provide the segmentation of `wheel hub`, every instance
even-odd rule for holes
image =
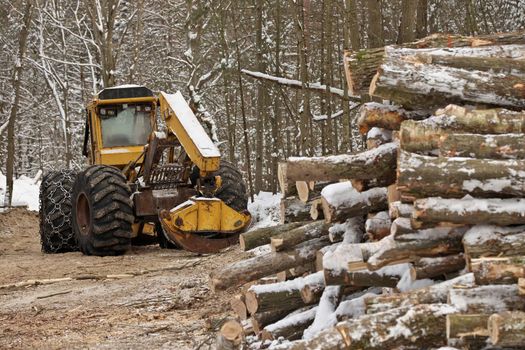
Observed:
[[[90,232],[91,215],[91,211],[88,199],[86,195],[83,192],[78,195],[76,202],[76,217],[79,230],[82,235],[88,235]]]

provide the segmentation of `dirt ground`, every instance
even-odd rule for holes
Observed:
[[[38,217],[36,213],[19,209],[6,213],[0,213],[0,349],[24,348],[55,349],[91,348],[96,349],[211,349],[215,339],[215,331],[229,314],[229,299],[236,290],[215,294],[208,288],[208,275],[210,271],[225,264],[245,257],[238,247],[231,248],[222,253],[214,255],[200,255],[177,250],[165,250],[155,246],[134,247],[131,251],[121,257],[89,257],[77,252],[49,255],[41,253],[38,230]],[[59,278],[64,279],[51,284],[12,285],[19,282]]]

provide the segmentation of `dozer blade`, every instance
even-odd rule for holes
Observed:
[[[216,198],[193,198],[169,211],[165,210],[160,213],[160,221],[167,239],[173,243],[176,244],[189,251],[199,253],[215,253],[227,247],[237,243],[239,234],[248,227],[251,221],[251,216],[246,212],[238,212],[230,207],[220,200]]]

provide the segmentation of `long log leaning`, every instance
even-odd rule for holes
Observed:
[[[344,221],[349,218],[366,215],[370,212],[378,212],[387,209],[386,193],[387,194],[386,188],[373,188],[364,192],[358,192],[350,187],[346,189],[340,184],[327,186],[322,193],[322,206],[325,219],[327,223],[339,221]]]
[[[285,162],[279,163],[279,180],[281,188],[287,188],[289,184],[295,184],[296,181],[337,181],[340,179],[361,179],[366,180],[385,177],[395,177],[392,171],[395,167],[397,148],[396,143],[387,143],[372,150],[366,151],[360,153],[318,157],[291,157]]]
[[[518,285],[488,285],[471,288],[453,288],[449,290],[448,303],[456,308],[463,313],[476,314],[488,314],[506,311],[517,311],[525,310],[525,298],[519,295],[518,290]]]
[[[438,197],[461,198],[467,195],[484,198],[525,197],[525,163],[515,160],[494,160],[459,158],[439,158],[420,155],[401,151],[398,163],[398,187],[402,194],[415,198]]]
[[[525,159],[525,134],[521,133],[519,134],[485,135],[473,134],[446,134],[441,137],[439,147],[439,152],[441,156],[448,157],[464,157],[490,159]]]
[[[507,256],[521,256],[525,255],[525,226],[503,227],[488,225],[480,225],[473,227],[466,232],[463,238],[463,243],[465,254],[469,259],[484,257]]]
[[[449,199],[450,198],[432,197],[430,198],[419,199],[414,202],[414,208],[412,226],[416,228],[423,226],[425,224],[438,224],[442,222],[448,222],[456,224],[472,225],[481,224],[491,224],[503,226],[525,224],[525,199],[517,198],[502,199],[498,198],[485,199],[477,198]]]
[[[305,222],[296,222],[288,224],[266,227],[246,232],[240,234],[239,239],[241,249],[244,251],[250,250],[259,246],[269,244],[272,237],[304,225],[307,223]]]
[[[514,257],[490,257],[474,259],[470,260],[470,269],[474,274],[476,278],[476,283],[480,285],[493,284],[509,284],[518,283],[519,278],[525,278],[525,257],[521,256]]]
[[[315,221],[317,222],[310,223],[272,237],[271,237],[270,241],[271,247],[274,252],[286,250],[290,249],[298,244],[302,243],[311,239],[318,238],[325,235],[328,235],[329,231],[330,225],[322,221]]]
[[[220,269],[213,271],[210,275],[210,282],[212,290],[224,290],[233,287],[239,286],[248,282],[286,270],[294,267],[303,265],[315,259],[317,250],[329,244],[328,237],[322,237],[298,244],[292,251],[288,252],[271,253],[258,256],[230,264]]]
[[[525,312],[517,311],[512,312],[504,312],[491,315],[488,320],[488,332],[490,336],[490,342],[494,345],[500,347],[510,347],[514,348],[523,347],[525,343]]]

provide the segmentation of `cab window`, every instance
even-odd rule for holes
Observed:
[[[103,147],[130,146],[143,145],[147,143],[147,139],[151,132],[151,124],[150,120],[151,112],[151,105],[137,104],[125,104],[116,106],[100,106],[99,113],[101,119]]]

